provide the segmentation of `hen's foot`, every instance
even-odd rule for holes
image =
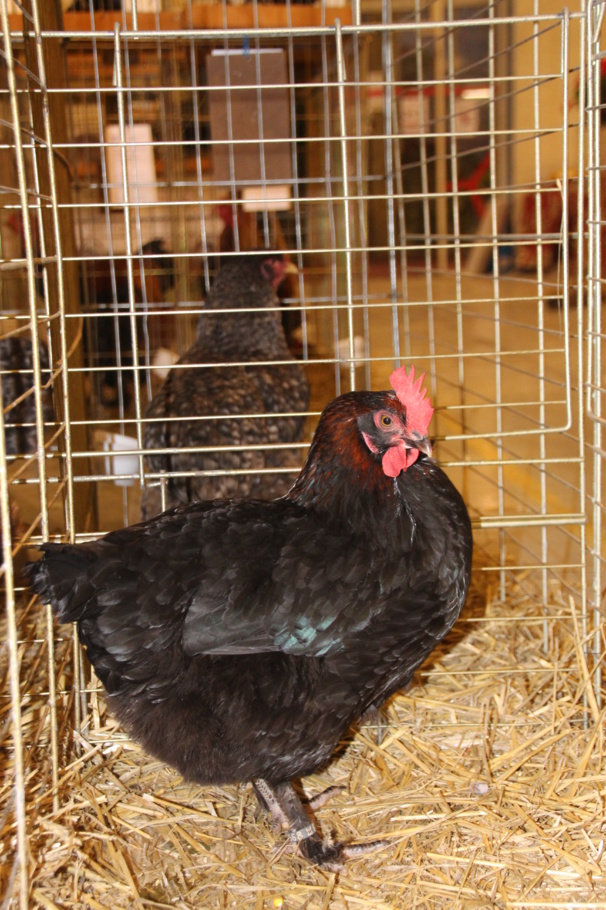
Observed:
[[[372,852],[382,849],[391,843],[387,840],[377,840],[362,844],[353,844],[338,842],[333,843],[323,840],[314,830],[313,834],[302,839],[299,844],[299,849],[302,855],[312,863],[332,871],[341,871],[346,860],[359,857]],[[291,831],[288,838],[292,840],[293,832]]]
[[[275,827],[287,831],[290,845],[299,851],[308,861],[333,871],[341,870],[345,861],[383,848],[389,845],[388,840],[378,840],[363,844],[345,844],[340,842],[332,843],[321,838],[298,796],[290,783],[271,785],[263,779],[257,779],[252,783],[261,806],[269,812]],[[308,805],[312,810],[324,804],[342,788],[330,787],[309,801]]]

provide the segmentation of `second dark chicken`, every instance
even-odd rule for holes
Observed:
[[[302,441],[309,391],[306,375],[288,348],[281,322],[276,291],[289,266],[281,254],[258,253],[229,259],[217,275],[200,316],[195,343],[172,370],[147,410],[144,443],[147,450],[175,448],[172,454],[150,452],[145,458],[148,471],[172,473],[184,472],[184,476],[170,476],[167,485],[166,507],[202,499],[241,497],[246,498],[272,499],[284,494],[292,484],[301,463],[301,451],[286,444]],[[160,487],[149,484],[142,496],[142,517],[147,519],[161,510]],[[191,451],[204,446],[218,451]]]

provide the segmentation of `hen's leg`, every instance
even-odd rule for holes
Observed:
[[[379,840],[363,844],[325,843],[317,832],[313,823],[290,783],[271,785],[263,779],[255,779],[252,784],[263,808],[269,811],[273,821],[283,829],[287,829],[290,842],[299,849],[303,856],[311,862],[336,871],[342,868],[343,862],[347,859],[365,854],[388,845],[389,841]]]

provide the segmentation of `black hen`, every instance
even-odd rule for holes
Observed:
[[[300,469],[301,459],[299,449],[279,447],[302,439],[309,392],[306,376],[288,348],[280,318],[276,289],[287,272],[288,264],[281,254],[262,253],[228,259],[216,277],[199,320],[195,343],[172,370],[146,412],[145,449],[177,449],[173,454],[147,454],[146,467],[153,472],[188,472],[183,476],[171,476],[167,485],[167,507],[202,499],[225,497],[272,499],[284,494],[294,482],[293,472],[279,473],[280,468]],[[143,491],[142,517],[147,519],[161,510],[160,487],[151,485]],[[218,451],[190,451],[204,446]],[[242,472],[233,474],[220,474],[224,471]]]
[[[289,782],[324,767],[353,721],[403,686],[457,619],[469,585],[472,544],[469,518],[461,496],[431,457],[427,430],[432,410],[417,382],[401,368],[392,375],[395,392],[353,392],[337,398],[323,411],[305,466],[290,493],[277,501],[222,501],[193,503],[83,545],[46,544],[43,559],[29,567],[32,585],[63,622],[77,621],[79,636],[121,722],[147,750],[199,784],[252,781],[260,800],[309,860],[332,867],[366,848],[323,842]]]

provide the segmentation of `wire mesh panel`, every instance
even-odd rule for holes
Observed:
[[[603,509],[604,505],[602,468],[603,448],[602,430],[603,422],[602,408],[603,384],[602,350],[603,332],[601,317],[602,289],[602,244],[604,233],[604,218],[601,204],[603,193],[601,176],[603,121],[604,117],[602,89],[604,66],[600,40],[605,5],[598,3],[593,6],[587,23],[588,69],[590,76],[587,92],[588,130],[588,217],[587,284],[588,323],[587,331],[588,373],[587,408],[592,428],[588,440],[592,448],[591,467],[588,472],[589,501],[593,528],[591,543],[593,559],[593,580],[591,596],[593,636],[592,646],[597,689],[601,688],[601,659],[603,652]]]
[[[17,885],[21,907],[28,904],[27,871],[27,778],[38,751],[51,757],[45,768],[46,784],[55,789],[53,804],[57,805],[58,742],[55,710],[57,662],[50,613],[26,608],[14,594],[22,588],[21,571],[33,539],[50,534],[49,515],[59,512],[59,530],[73,529],[74,521],[69,420],[70,399],[66,369],[54,369],[58,361],[65,363],[70,339],[66,329],[57,188],[62,183],[54,168],[49,108],[41,104],[41,93],[46,91],[45,58],[30,44],[27,55],[16,58],[10,39],[5,5],[3,9],[3,118],[3,199],[1,237],[6,269],[2,276],[2,322],[0,353],[2,377],[3,431],[1,435],[3,579],[6,601],[3,667],[10,697],[11,743],[6,752],[6,779],[15,786],[8,807],[17,861],[6,866],[8,893]],[[31,738],[32,693],[37,687],[34,667],[40,667],[46,709],[40,737]],[[44,304],[40,307],[36,289],[37,270],[43,262],[46,267]],[[20,658],[25,642],[27,646],[27,661]],[[77,406],[77,393],[71,401]]]
[[[2,1],[0,263],[0,374],[3,402],[0,467],[6,630],[2,645],[4,790],[5,906],[226,906],[225,893],[235,906],[349,907],[372,895],[371,906],[599,906],[602,767],[599,753],[602,555],[600,96],[602,4],[562,9],[554,2],[408,2],[354,5],[134,3],[126,11],[28,0],[23,8]],[[365,725],[328,775],[362,802],[347,818],[352,837],[394,837],[395,854],[357,863],[339,879],[306,869],[300,878],[287,854],[266,865],[270,835],[261,828],[247,853],[240,834],[255,828],[249,790],[201,791],[137,751],[113,721],[81,651],[27,591],[22,568],[43,539],[83,541],[139,520],[152,494],[159,509],[203,479],[207,498],[295,480],[323,405],[349,389],[384,389],[400,362],[425,372],[434,406],[435,453],[465,498],[474,523],[475,573],[468,608],[454,635],[419,672],[417,687],[390,702],[383,730]],[[280,252],[294,266],[270,308],[282,335],[276,348],[253,349],[252,333],[215,352],[198,346],[223,269],[260,249]],[[208,395],[218,375],[261,367],[304,390],[295,400],[277,396],[236,409],[229,390]],[[168,421],[158,404],[171,406],[171,434],[153,434]],[[190,428],[233,428],[231,440]],[[187,387],[192,363],[206,380]],[[165,390],[181,376],[177,403]],[[227,331],[233,306],[219,315]],[[245,309],[262,319],[255,300]]]

